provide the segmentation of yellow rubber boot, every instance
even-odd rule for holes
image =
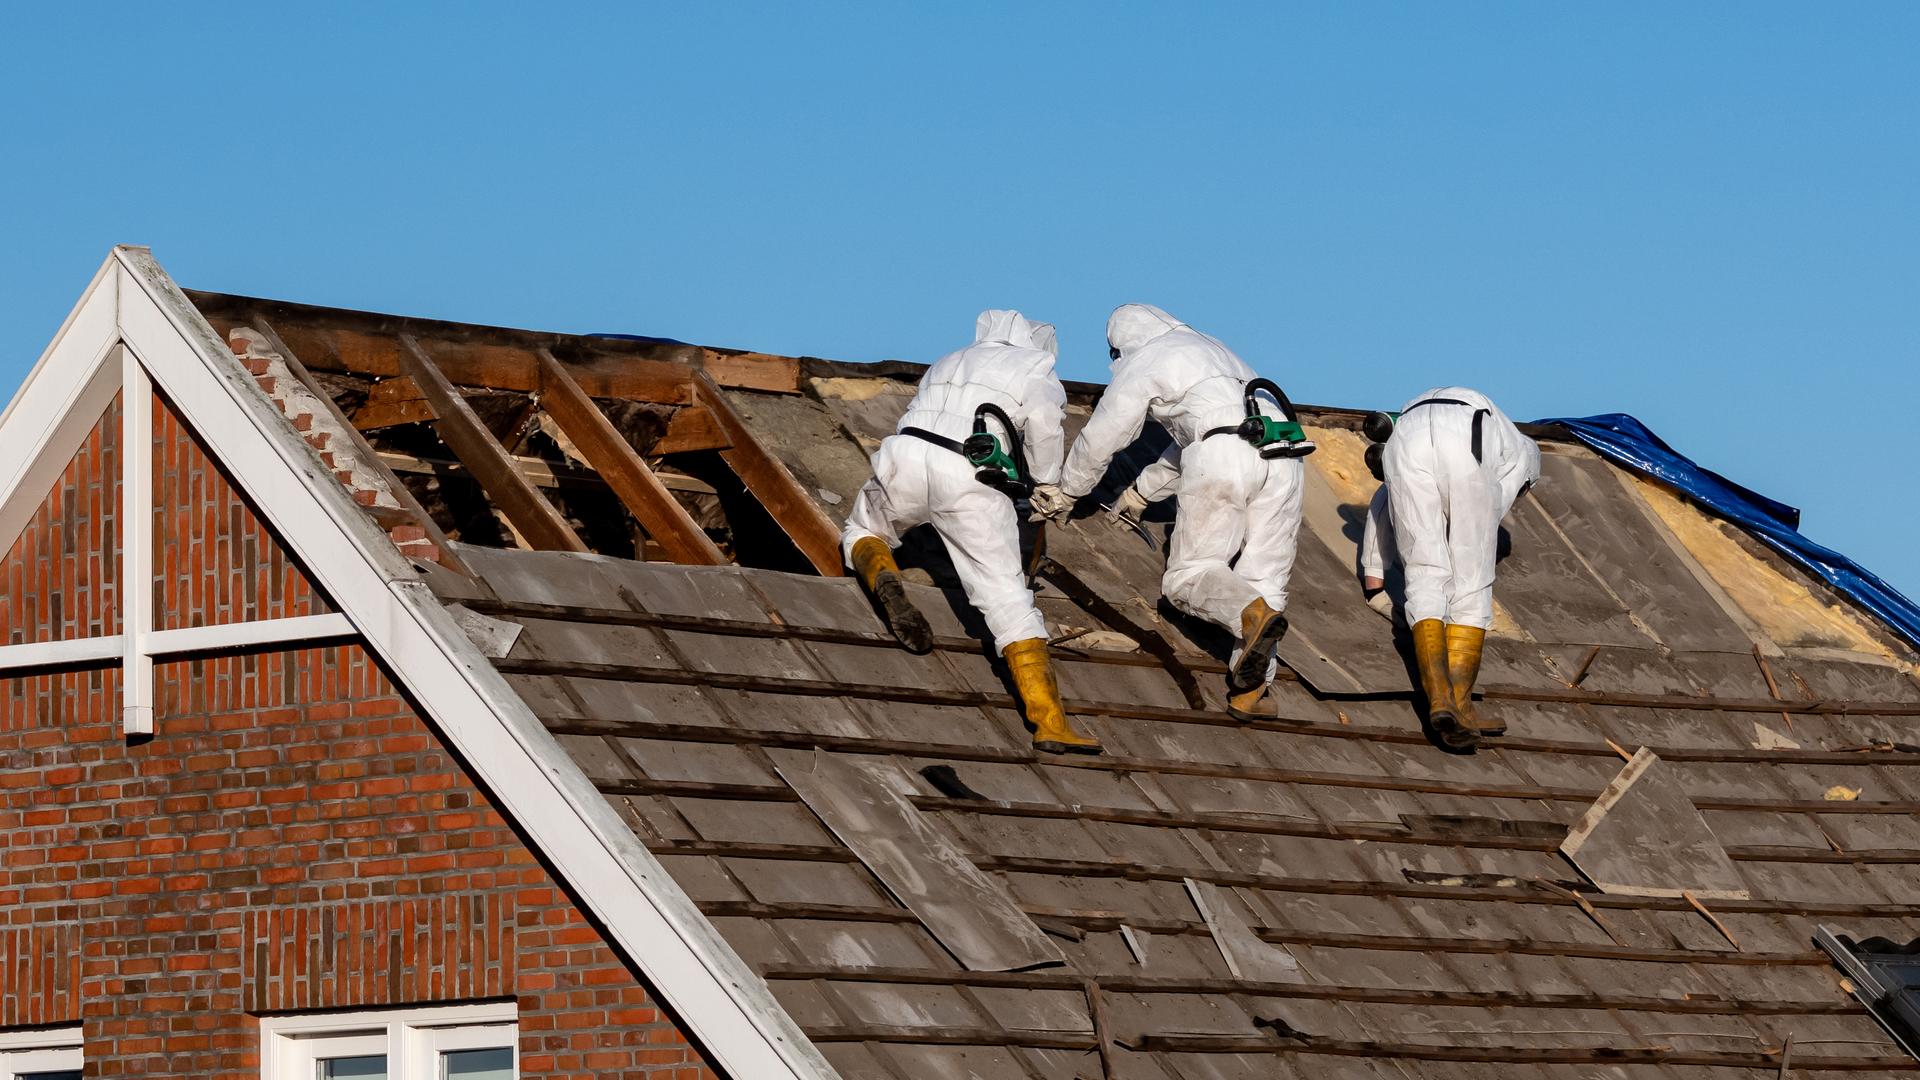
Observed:
[[[1445,628],[1447,664],[1456,718],[1462,726],[1481,735],[1498,735],[1506,733],[1504,726],[1495,721],[1481,721],[1472,702],[1473,688],[1480,670],[1486,631],[1482,628],[1449,623]]]
[[[868,536],[856,541],[851,551],[851,566],[863,586],[879,605],[883,618],[892,634],[911,652],[923,655],[931,650],[933,642],[932,627],[908,596],[903,578],[888,546],[877,537]]]
[[[1244,721],[1274,718],[1277,714],[1272,710],[1263,713],[1258,709],[1267,692],[1267,685],[1263,683],[1248,690],[1230,694],[1227,703],[1227,710],[1234,718]]]
[[[1269,664],[1288,627],[1287,620],[1262,598],[1256,598],[1244,608],[1241,617],[1241,648],[1239,657],[1229,673],[1229,690],[1237,694],[1261,687],[1266,683]]]
[[[1418,622],[1411,628],[1416,662],[1427,703],[1429,725],[1443,744],[1453,749],[1469,749],[1478,740],[1472,731],[1461,726],[1454,710],[1454,696],[1449,674],[1446,627],[1440,619],[1426,619]]]
[[[1076,753],[1099,754],[1103,749],[1097,740],[1079,733],[1069,724],[1060,701],[1057,680],[1051,666],[1045,640],[1034,638],[1011,643],[1002,651],[1018,694],[1023,703],[1027,719],[1034,726],[1033,743],[1036,750],[1053,754]]]

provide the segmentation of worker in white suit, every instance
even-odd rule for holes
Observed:
[[[1047,630],[1024,575],[1015,502],[1033,483],[1057,483],[1063,457],[1065,390],[1054,370],[1057,351],[1054,328],[1010,310],[987,310],[978,316],[974,344],[941,359],[926,372],[894,435],[884,439],[872,459],[874,475],[860,490],[843,531],[843,554],[856,575],[879,604],[893,633],[912,651],[930,650],[933,636],[924,615],[912,606],[892,553],[903,531],[929,521],[942,539],[969,600],[981,614],[1008,668],[1034,730],[1034,745],[1045,752],[1099,753],[1099,742],[1075,730],[1065,716],[1047,650]]]
[[[1275,651],[1288,626],[1284,617],[1301,516],[1304,454],[1312,451],[1282,394],[1222,343],[1152,305],[1126,304],[1114,311],[1107,326],[1113,379],[1067,457],[1058,490],[1040,489],[1034,499],[1035,512],[1059,518],[1099,483],[1113,456],[1137,438],[1150,417],[1173,436],[1173,445],[1122,501],[1129,508],[1172,490],[1179,498],[1179,509],[1162,584],[1165,597],[1179,610],[1215,623],[1236,634],[1229,674],[1229,708],[1237,715],[1250,715],[1276,669]],[[1265,385],[1270,401],[1250,391],[1250,384]]]
[[[1481,725],[1472,707],[1472,691],[1479,671],[1486,632],[1491,625],[1499,524],[1520,494],[1540,476],[1539,447],[1484,395],[1460,386],[1433,388],[1410,401],[1397,415],[1377,414],[1369,420],[1369,433],[1386,443],[1382,455],[1393,541],[1405,578],[1405,619],[1411,628],[1417,663],[1434,733],[1450,746],[1469,748],[1490,728]]]

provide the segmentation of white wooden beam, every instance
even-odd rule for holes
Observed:
[[[348,617],[337,613],[152,631],[146,640],[148,660],[191,654],[233,651],[254,651],[269,645],[295,645],[355,638],[359,635]],[[104,661],[124,661],[128,648],[124,634],[68,640],[0,646],[0,672],[33,669],[58,669],[97,665]]]
[[[28,669],[55,669],[93,666],[105,661],[120,661],[124,655],[124,642],[121,634],[101,637],[0,646],[0,672]]]
[[[122,553],[118,582],[123,656],[121,682],[123,729],[128,737],[153,734],[154,674],[149,640],[153,630],[153,459],[154,425],[151,382],[134,349],[121,345],[122,430],[120,457],[122,464],[120,526]]]
[[[107,409],[120,385],[121,369],[113,350],[118,340],[117,289],[122,276],[117,259],[110,257],[0,417],[0,551],[9,551]]]
[[[288,645],[355,637],[357,631],[344,613],[323,614],[155,631],[148,638],[148,652],[150,657],[256,648],[263,645],[284,644]]]

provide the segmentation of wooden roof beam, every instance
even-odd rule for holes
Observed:
[[[711,413],[715,426],[731,445],[720,453],[723,459],[820,574],[833,578],[845,575],[838,528],[781,461],[758,443],[717,385],[703,372],[696,374],[693,381],[693,400]]]
[[[415,380],[435,412],[435,430],[525,542],[536,549],[581,552],[590,550],[551,503],[516,467],[515,463],[432,359],[410,335],[400,335],[402,372]]]
[[[413,340],[432,353],[439,370],[450,384],[463,387],[533,393],[541,388],[541,372],[534,348],[477,342],[422,340],[404,332],[396,336],[345,328],[281,327],[282,332],[306,357],[310,368],[385,380],[409,373],[402,341]],[[568,366],[573,379],[591,396],[682,406],[690,401],[690,377],[699,369],[695,363],[601,354]]]
[[[611,487],[651,539],[657,541],[673,562],[700,565],[723,565],[729,560],[693,519],[560,362],[544,347],[536,352],[542,378],[539,405],[558,424],[583,457]]]
[[[211,318],[264,312],[272,316],[285,334],[344,332],[387,344],[386,350],[377,350],[388,368],[398,369],[392,345],[400,333],[410,334],[444,359],[458,349],[510,349],[528,356],[542,346],[570,358],[578,354],[583,358],[576,368],[602,362],[618,367],[651,362],[682,363],[704,369],[720,386],[790,394],[800,392],[801,362],[795,357],[677,342],[663,339],[633,340],[607,336],[567,334],[392,315],[193,290],[185,290],[193,303]],[[612,397],[621,395],[599,393],[585,380],[581,380],[593,396]],[[389,374],[372,368],[349,368],[369,374]],[[457,385],[466,385],[449,369],[449,378]],[[309,365],[319,367],[321,362],[309,358]]]

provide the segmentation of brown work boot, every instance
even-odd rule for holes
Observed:
[[[1033,743],[1035,750],[1053,754],[1075,753],[1098,754],[1103,749],[1098,741],[1075,730],[1066,718],[1044,639],[1034,638],[1009,643],[1003,654],[1028,720],[1034,726]]]
[[[1271,708],[1263,712],[1259,708],[1266,695],[1268,686],[1265,682],[1251,689],[1230,694],[1227,701],[1227,710],[1231,716],[1242,721],[1250,721],[1275,718],[1276,714]]]
[[[1428,721],[1436,737],[1448,748],[1461,750],[1470,749],[1478,742],[1474,731],[1461,725],[1455,712],[1453,688],[1449,677],[1446,628],[1440,619],[1424,619],[1411,627],[1417,667],[1428,706]]]
[[[1484,736],[1505,735],[1504,723],[1479,718],[1472,701],[1473,689],[1480,668],[1486,631],[1481,628],[1458,624],[1448,624],[1445,628],[1447,664],[1456,719],[1464,727]]]
[[[933,636],[930,624],[908,596],[902,576],[888,546],[877,537],[869,536],[856,541],[851,552],[851,566],[863,586],[879,606],[884,620],[892,633],[911,653],[924,654],[932,650]]]
[[[1278,645],[1288,629],[1288,621],[1262,598],[1256,598],[1244,608],[1241,617],[1241,648],[1239,657],[1228,674],[1229,690],[1238,693],[1264,686],[1267,680],[1269,667]]]

